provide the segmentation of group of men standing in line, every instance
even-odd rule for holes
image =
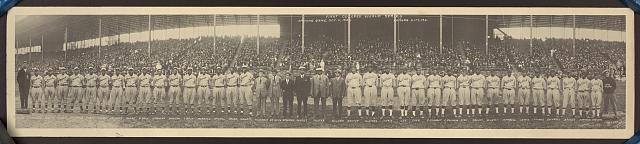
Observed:
[[[276,69],[256,70],[256,76],[244,65],[240,70],[204,67],[198,70],[190,67],[181,74],[179,67],[168,70],[147,68],[136,70],[132,68],[116,68],[108,70],[104,67],[97,71],[90,67],[84,70],[78,68],[68,71],[62,66],[57,70],[49,69],[44,72],[34,68],[31,75],[27,73],[25,66],[18,74],[18,80],[21,96],[21,108],[28,109],[27,92],[31,103],[31,112],[66,112],[128,114],[144,113],[149,114],[241,114],[253,116],[264,116],[307,117],[309,113],[316,117],[327,117],[327,98],[332,100],[332,116],[343,117],[343,99],[346,106],[346,116],[386,117],[393,116],[394,111],[402,117],[459,117],[466,116],[515,114],[528,115],[566,116],[569,109],[572,116],[599,117],[604,94],[604,111],[611,102],[615,111],[615,96],[616,82],[608,73],[604,76],[551,73],[548,77],[544,74],[495,72],[464,72],[457,74],[450,72],[418,69],[400,69],[396,75],[388,67],[379,71],[369,68],[362,74],[355,68],[345,75],[340,69],[325,73],[324,67],[315,69],[315,74],[303,67],[293,71],[280,71]],[[313,111],[309,112],[307,106],[309,97],[313,98]],[[294,115],[294,98],[298,104]]]

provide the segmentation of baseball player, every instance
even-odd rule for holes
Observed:
[[[237,115],[238,109],[238,105],[237,107],[238,99],[238,86],[239,76],[236,72],[231,69],[228,69],[226,73],[226,86],[227,84],[226,93],[226,97],[228,110],[229,114],[231,111],[231,107],[233,107],[234,113],[236,113]]]
[[[105,112],[108,101],[109,96],[110,92],[110,80],[111,78],[108,74],[107,76],[106,69],[101,67],[100,76],[98,76],[98,91],[97,96],[95,100],[96,106],[97,108],[99,105],[99,109],[96,111],[93,112],[95,113],[100,113]]]
[[[577,97],[578,104],[579,114],[582,118],[583,114],[583,111],[588,112],[587,109],[589,108],[589,104],[588,103],[591,87],[591,82],[586,76],[586,74],[583,74],[581,78],[579,78],[577,82],[578,86],[578,99]]]
[[[171,69],[171,74],[168,78],[169,86],[168,98],[169,96],[169,111],[174,112],[177,114],[181,113],[180,112],[180,105],[185,103],[182,98],[181,95],[181,88],[180,88],[182,81],[182,77],[183,76],[178,73],[179,69],[175,68]]]
[[[227,99],[225,96],[225,92],[226,86],[225,79],[226,81],[225,75],[222,74],[221,69],[220,67],[215,68],[218,70],[214,76],[212,76],[213,86],[213,99],[217,101],[219,103],[213,103],[214,105],[214,113],[216,110],[216,105],[219,105],[220,109],[220,112],[224,113],[225,111],[224,107],[230,99]]]
[[[43,91],[43,81],[44,81],[42,76],[38,70],[39,69],[33,68],[33,75],[30,80],[31,82],[31,87],[29,93],[30,98],[32,103],[32,113],[38,112],[42,112],[42,108],[41,103],[42,105]],[[36,107],[37,105],[37,109]]]
[[[278,116],[279,115],[280,103],[280,99],[282,96],[283,92],[281,88],[280,83],[282,79],[277,69],[273,69],[273,71],[267,75],[270,80],[269,88],[270,96],[270,108],[271,108],[270,112],[272,117],[274,116]]]
[[[543,77],[545,77],[541,74],[539,75],[535,75],[537,76],[532,79],[533,91],[533,98],[532,96],[533,101],[533,105],[534,109],[533,110],[533,114],[535,114],[537,113],[537,109],[539,106],[542,110],[542,115],[545,115],[544,105],[545,107],[544,100],[545,96],[544,91],[546,86],[546,82]]]
[[[248,66],[244,65],[243,65],[242,69],[243,73],[241,75],[240,73],[239,81],[238,86],[239,84],[239,99],[241,103],[240,107],[240,113],[244,115],[244,110],[245,106],[249,108],[249,115],[252,116],[253,114],[253,99],[254,101],[253,91],[254,75],[250,72],[248,70]]]
[[[380,77],[380,82],[382,86],[381,93],[381,97],[380,101],[382,108],[382,117],[386,116],[386,110],[390,111],[389,112],[389,116],[393,116],[393,107],[394,91],[394,87],[396,87],[396,79],[395,75],[389,72],[389,69],[385,69],[383,74]]]
[[[162,107],[161,109],[161,113],[165,113],[164,103],[165,99],[165,93],[166,91],[165,87],[167,86],[167,78],[165,74],[164,75],[163,70],[158,67],[157,68],[153,77],[152,82],[153,87],[153,91],[150,102],[154,103],[153,104],[153,112],[150,114],[154,114],[157,113],[159,108],[157,107]]]
[[[592,116],[598,118],[600,118],[600,110],[602,102],[603,82],[600,77],[598,77],[594,75],[593,77],[592,75],[591,86],[591,108]]]
[[[439,73],[437,71],[433,71],[433,75],[431,75],[427,77],[428,81],[427,99],[433,100],[425,104],[427,105],[435,109],[435,116],[438,117],[442,113],[444,113],[444,109],[441,107],[442,101],[443,103],[442,92],[442,86],[443,80]],[[431,111],[429,111],[429,116],[431,116]],[[442,111],[442,112],[439,111],[443,110]]]
[[[206,112],[208,113],[212,112],[208,102],[210,99],[210,92],[209,83],[211,76],[207,73],[206,68],[207,67],[202,67],[201,71],[200,72],[196,77],[197,81],[196,96],[198,100],[196,104],[198,114],[203,112],[205,107],[207,108]]]
[[[425,89],[428,84],[427,78],[424,76],[420,70],[416,69],[414,74],[411,79],[412,84],[411,85],[411,95],[409,101],[409,105],[413,106],[412,107],[412,116],[416,116],[417,107],[423,105],[423,104],[428,106],[431,107],[433,102],[433,97],[429,97],[425,98]],[[429,116],[431,116],[431,109],[429,109]],[[420,112],[424,113],[423,111]]]
[[[83,93],[84,79],[84,75],[83,77],[80,73],[79,75],[79,68],[77,67],[75,67],[73,71],[73,75],[70,76],[71,84],[71,89],[69,93],[70,96],[67,98],[70,98],[66,101],[69,103],[70,107],[69,113],[70,112],[75,112],[75,107],[76,105],[80,106],[81,101],[84,95]]]
[[[151,87],[152,77],[148,71],[148,68],[144,68],[142,71],[142,73],[139,77],[139,82],[138,103],[143,106],[141,106],[139,111],[143,111],[148,112],[150,111],[150,100],[152,95],[151,91]]]
[[[93,71],[93,67],[88,67],[89,71],[88,72],[92,74],[89,74],[85,75],[85,82],[86,86],[85,91],[85,96],[83,101],[84,103],[85,111],[87,112],[91,111],[95,111],[96,108],[95,105],[97,97],[97,93],[98,79],[99,76]]]
[[[361,109],[359,108],[361,100],[362,95],[360,87],[363,85],[363,77],[358,73],[357,73],[355,68],[351,70],[351,73],[347,74],[346,79],[347,87],[348,85],[347,92],[347,104],[348,102],[347,109],[347,116],[351,116],[351,106],[358,107],[358,115],[361,116]]]
[[[562,111],[562,115],[565,115],[566,113],[566,109],[567,109],[569,105],[572,111],[572,115],[574,116],[576,115],[575,106],[576,92],[575,94],[576,84],[576,79],[572,77],[569,74],[562,79],[563,95],[562,107],[563,107]]]
[[[125,87],[124,102],[124,113],[128,113],[132,112],[131,110],[135,110],[136,102],[138,94],[137,85],[138,87],[138,76],[134,73],[133,68],[127,68],[126,74],[124,77]]]
[[[66,70],[65,67],[59,67],[60,73],[57,74],[56,79],[57,84],[55,98],[55,102],[58,106],[56,110],[57,114],[58,112],[66,110],[66,98],[68,95],[69,90],[68,86],[69,82],[69,76],[65,70]]]
[[[397,89],[399,105],[401,106],[400,110],[401,112],[401,116],[403,117],[408,115],[408,107],[409,101],[408,103],[411,93],[411,84],[412,78],[408,73],[407,75],[406,70],[402,70],[401,74],[399,74],[397,78],[397,83],[398,87]]]
[[[112,86],[109,100],[110,100],[109,104],[111,107],[111,112],[114,113],[116,109],[115,110],[116,106],[119,110],[119,112],[122,112],[122,108],[121,105],[123,97],[124,89],[123,91],[124,81],[124,77],[122,74],[118,72],[120,70],[117,68],[112,72],[114,73],[111,78],[111,86]]]
[[[461,107],[459,109],[461,115],[463,114],[462,110],[464,109],[462,108],[463,106],[466,110],[466,115],[469,115],[470,113],[470,109],[474,109],[473,108],[471,104],[471,96],[470,87],[469,89],[471,82],[471,76],[467,75],[467,72],[463,72],[457,77],[458,93],[459,105],[461,105]]]
[[[193,113],[194,111],[193,107],[194,105],[197,82],[197,77],[193,73],[193,68],[189,67],[187,68],[187,72],[188,73],[183,76],[183,96],[184,108],[186,113]]]
[[[554,75],[547,78],[547,113],[550,114],[552,113],[551,108],[555,106],[555,114],[558,115],[560,114],[561,99],[560,95],[560,91],[559,89],[561,84],[560,78],[557,77],[559,76]]]
[[[366,73],[363,75],[364,83],[365,81],[364,90],[363,101],[362,105],[366,108],[366,116],[374,116],[375,112],[376,111],[371,111],[374,113],[370,113],[370,109],[373,110],[374,101],[377,97],[378,77],[377,73],[372,72],[372,68],[368,68]]]
[[[452,109],[453,111],[453,116],[455,117],[459,117],[458,113],[456,91],[456,78],[449,73],[447,72],[443,78],[442,80],[443,82],[444,88],[442,92],[442,104],[443,108],[441,113],[444,118],[445,116],[445,110],[448,109]]]
[[[493,73],[490,73],[490,76],[486,78],[488,86],[486,98],[486,104],[488,107],[486,111],[485,110],[486,114],[489,114],[489,109],[493,107],[495,107],[495,114],[499,114],[498,102],[497,100],[500,94],[500,78]]]
[[[474,74],[471,77],[471,88],[472,86],[471,93],[471,104],[475,106],[476,109],[477,107],[478,113],[478,114],[482,115],[482,107],[479,107],[483,104],[482,102],[484,99],[485,78],[484,76],[479,74],[475,71],[474,70]],[[475,109],[472,109],[472,115],[475,115]]]
[[[56,77],[54,74],[53,69],[48,69],[44,78],[44,82],[45,90],[44,88],[45,102],[45,110],[44,112],[46,113],[50,111],[53,112],[54,108],[55,91]]]
[[[515,97],[516,97],[515,93],[516,83],[516,79],[513,75],[513,73],[510,73],[509,75],[502,77],[501,81],[503,92],[502,91],[504,101],[504,105],[505,105],[503,109],[503,113],[507,114],[507,108],[508,106],[511,110],[511,114],[513,114],[515,110],[514,109]]]
[[[525,113],[529,114],[530,95],[531,91],[530,86],[531,88],[531,79],[527,73],[522,73],[524,74],[519,75],[517,79],[518,83],[519,90],[518,91],[519,106],[519,110],[520,114],[523,114],[523,105],[525,108]]]

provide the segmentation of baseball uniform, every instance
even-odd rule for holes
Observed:
[[[363,99],[362,105],[365,106],[371,106],[375,104],[375,102],[374,102],[377,97],[377,89],[378,75],[374,73],[368,72],[369,73],[365,73],[363,77],[365,83]]]
[[[380,103],[382,106],[386,106],[393,105],[394,90],[393,88],[396,77],[392,74],[382,74],[380,77],[381,85],[382,83],[381,96]]]
[[[347,106],[359,106],[361,101],[362,94],[361,91],[360,86],[362,86],[364,82],[363,81],[363,77],[358,73],[348,73],[346,77],[346,82],[348,87],[347,90],[347,98],[346,100],[348,104]]]
[[[67,74],[63,73],[62,74],[58,74],[56,77],[57,85],[55,98],[55,102],[58,106],[58,110],[62,109],[62,105],[64,105],[66,109],[66,100],[68,96],[69,90],[68,86],[69,82],[69,77]]]
[[[600,109],[602,100],[603,81],[600,79],[595,79],[591,80],[591,107],[593,108]]]
[[[41,108],[40,104],[41,104],[43,96],[43,77],[40,75],[36,75],[38,76],[32,76],[31,79],[31,87],[29,93],[30,93],[29,95],[32,102],[32,106],[33,110],[35,110],[37,105],[39,110]]]
[[[411,76],[403,73],[403,74],[398,75],[397,80],[398,78],[398,86],[397,90],[398,96],[399,105],[402,106],[408,106],[409,102],[408,102],[411,91],[410,86],[411,88]]]
[[[500,78],[499,78],[496,76],[489,76],[487,79],[488,86],[486,98],[485,100],[486,104],[490,106],[494,104],[499,104],[499,100],[500,86]]]
[[[44,93],[45,97],[44,99],[45,101],[45,105],[47,105],[46,109],[49,110],[53,110],[55,103],[54,104],[55,96],[55,89],[56,77],[53,75],[48,75],[44,77],[45,89]],[[47,107],[50,106],[52,107]]]
[[[91,108],[94,109],[96,105],[95,105],[97,97],[97,92],[98,78],[99,76],[94,73],[91,74],[85,76],[86,80],[85,82],[86,84],[85,93],[85,97],[83,101],[85,108],[93,107]]]
[[[472,86],[471,93],[471,104],[474,105],[478,106],[483,104],[482,101],[483,99],[484,101],[484,93],[485,81],[485,77],[481,75],[475,74],[471,76],[471,88]]]
[[[253,74],[249,72],[244,72],[246,73],[241,74],[239,78],[239,95],[238,99],[241,104],[245,104],[249,106],[251,106],[253,103],[254,98],[253,93],[252,87],[254,78]]]
[[[105,74],[98,77],[99,84],[98,93],[96,100],[95,99],[96,105],[100,106],[100,108],[105,107],[108,105],[108,101],[110,92],[110,87],[109,89],[111,78],[111,77]]]
[[[515,96],[516,98],[515,91],[516,81],[515,77],[510,75],[511,76],[507,76],[503,77],[501,81],[503,90],[503,94],[504,104],[512,105],[515,104]]]
[[[444,84],[444,88],[442,96],[442,106],[457,106],[458,102],[456,101],[458,100],[456,94],[456,79],[454,76],[446,75],[443,79]]]
[[[581,78],[577,81],[578,87],[578,108],[588,108],[589,106],[588,99],[589,101],[590,96],[591,84],[590,80]]]
[[[459,87],[458,91],[459,99],[459,104],[462,105],[470,105],[471,103],[471,98],[470,93],[471,93],[469,88],[471,81],[471,77],[466,75],[459,75],[457,79]]]
[[[560,107],[561,105],[561,100],[559,88],[560,88],[560,79],[556,76],[551,77],[547,78],[547,102],[546,100],[547,106],[551,106]]]
[[[433,97],[426,97],[425,99],[425,91],[427,78],[423,75],[420,75],[416,74],[412,76],[411,81],[412,82],[411,87],[411,95],[407,103],[411,106],[419,106],[423,105],[432,106],[433,102]]]
[[[533,106],[545,106],[545,100],[544,102],[545,95],[544,93],[546,82],[543,78],[539,77],[536,77],[532,79],[533,89],[533,98],[532,96],[533,102]]]
[[[517,80],[518,80],[518,87],[520,88],[518,91],[518,97],[520,106],[528,106],[530,103],[530,98],[531,88],[530,90],[531,78],[528,76],[519,76]]]
[[[426,101],[428,102],[424,105],[431,106],[433,106],[431,105],[438,107],[442,104],[441,85],[442,77],[438,75],[431,75],[427,77],[428,81],[428,85],[429,89],[427,91],[427,98],[425,98],[432,101]]]
[[[132,108],[136,106],[138,98],[138,87],[137,89],[138,83],[138,76],[134,74],[129,74],[124,77],[126,85],[125,92],[125,94],[124,101],[126,105],[127,103],[126,107],[132,107]]]

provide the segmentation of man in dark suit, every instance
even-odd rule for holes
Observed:
[[[20,68],[17,74],[17,79],[20,96],[20,106],[22,109],[26,109],[28,105],[28,97],[30,85],[29,75],[26,69],[27,69],[27,67],[23,65],[22,68]]]
[[[282,89],[283,93],[283,104],[284,102],[283,110],[283,114],[285,117],[289,117],[293,112],[293,100],[295,88],[295,85],[294,80],[292,80],[289,72],[286,72],[285,76],[284,76],[282,81],[280,83],[280,88]]]
[[[306,74],[305,67],[300,67],[299,75],[295,77],[295,87],[298,106],[297,107],[297,112],[298,116],[307,116],[308,110],[308,98],[311,93],[310,94],[311,84],[311,78]]]

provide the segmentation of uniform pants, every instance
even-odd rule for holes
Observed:
[[[578,108],[588,108],[589,106],[589,101],[590,97],[589,95],[589,91],[579,91],[578,94]]]
[[[84,102],[84,107],[90,107],[92,110],[94,105],[95,106],[96,101],[97,97],[97,88],[95,87],[86,87],[85,90],[85,94],[83,102]]]
[[[125,88],[125,96],[124,101],[126,105],[127,103],[126,107],[135,107],[137,103],[138,97],[138,92],[137,87],[133,87],[129,86]]]
[[[101,106],[99,107],[107,106],[109,98],[110,91],[108,87],[99,87],[97,96],[96,101],[95,100],[96,105]]]
[[[381,91],[381,95],[379,104],[382,106],[386,106],[393,105],[394,89],[391,87],[382,87]]]
[[[223,87],[214,87],[212,90],[213,97],[212,100],[212,104],[215,108],[217,106],[224,107],[227,100],[224,96],[225,96],[225,88]]]
[[[140,87],[139,92],[138,99],[138,103],[144,106],[141,107],[148,108],[151,106],[149,101],[148,100],[152,98],[151,88],[147,86],[148,87]]]
[[[590,107],[598,109],[601,108],[602,102],[602,91],[592,91],[591,94],[591,98],[592,106]]]
[[[472,88],[471,91],[471,103],[472,105],[476,105],[478,106],[483,104],[482,102],[484,99],[484,92],[482,88]]]
[[[410,103],[408,102],[411,92],[411,91],[409,87],[398,87],[398,97],[399,105],[402,106],[406,106]]]
[[[66,101],[68,105],[76,106],[80,106],[80,104],[82,100],[84,95],[83,92],[83,88],[81,87],[71,87],[71,89],[69,95],[70,95]]]
[[[498,102],[499,96],[499,89],[497,88],[490,88],[487,90],[487,94],[485,98],[486,98],[485,100],[486,104],[490,106],[496,104],[496,105],[499,104],[499,100]]]
[[[169,99],[169,103],[170,107],[176,107],[184,103],[185,101],[182,99],[181,94],[182,96],[181,89],[179,86],[171,86],[169,89],[169,94],[168,92]]]
[[[503,90],[503,94],[504,104],[512,105],[515,104],[515,99],[516,95],[515,94],[515,90],[510,88],[504,88]]]
[[[150,100],[149,101],[152,105],[153,103],[153,107],[157,107],[162,106],[164,105],[166,100],[165,101],[165,97],[166,89],[163,87],[154,87],[153,92],[153,93]]]
[[[368,107],[369,106],[373,106],[375,104],[375,100],[377,97],[377,87],[373,86],[365,86],[364,89],[364,95],[363,99],[362,106]]]
[[[202,86],[198,87],[196,91],[197,91],[197,103],[198,107],[209,107],[210,93],[211,93],[209,87],[208,89],[208,86],[203,87]]]
[[[546,100],[547,106],[551,106],[560,107],[561,105],[561,99],[559,89],[551,89],[547,90],[547,102]]]
[[[461,87],[458,89],[459,99],[459,103],[460,105],[464,105],[466,106],[471,104],[471,99],[470,92],[471,94],[469,87]]]
[[[410,97],[408,102],[410,106],[419,106],[426,105],[431,106],[433,99],[433,97],[426,97],[425,99],[425,90],[422,88],[413,88],[411,92],[411,97]]]
[[[120,107],[122,103],[123,95],[123,91],[122,87],[112,87],[112,89],[110,95],[110,100],[109,105],[112,107]]]
[[[31,87],[31,88],[29,92],[29,98],[31,101],[31,108],[37,108],[36,105],[40,105],[41,101],[42,103],[43,93],[43,88],[41,87]]]
[[[186,107],[190,107],[186,105],[193,105],[195,101],[194,102],[195,98],[196,88],[194,87],[185,87],[183,90],[183,101]]]
[[[429,106],[434,106],[438,107],[441,106],[442,102],[442,98],[441,89],[439,88],[429,88],[427,91],[427,97],[423,103],[422,104]],[[430,101],[427,101],[428,100]]]
[[[526,106],[530,105],[530,93],[531,93],[530,89],[526,89],[522,88],[518,90],[518,92],[519,102],[520,106]]]
[[[239,95],[238,99],[241,104],[249,105],[252,105],[255,98],[254,98],[251,86],[240,86],[239,88],[239,92],[240,96]]]
[[[533,106],[545,106],[545,99],[544,101],[545,97],[544,90],[542,89],[533,89]]]
[[[237,106],[238,102],[237,100],[238,94],[238,87],[232,86],[230,86],[226,88],[226,101],[228,106]]]
[[[576,94],[574,89],[570,88],[565,88],[563,91],[563,98],[562,107],[565,108],[575,108],[575,104]],[[568,107],[569,106],[571,107]]]
[[[362,95],[361,90],[359,87],[348,87],[347,90],[347,100],[346,98],[348,105],[346,106],[360,106],[361,99]]]
[[[442,101],[442,106],[457,106],[457,99],[455,91],[453,88],[446,88],[443,90]]]
[[[51,108],[53,108],[55,104],[55,99],[56,91],[54,87],[45,87],[45,94],[44,94],[45,96],[44,101],[45,99],[45,104],[51,106]]]

